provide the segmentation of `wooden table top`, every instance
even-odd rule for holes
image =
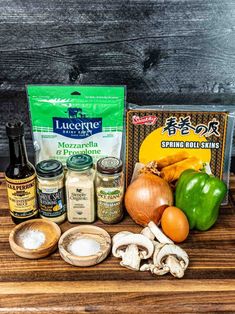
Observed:
[[[235,177],[231,177],[230,201],[228,206],[222,207],[220,218],[214,227],[206,232],[193,231],[182,246],[188,252],[190,259],[190,264],[183,279],[176,279],[169,275],[156,277],[147,272],[135,272],[124,268],[119,265],[119,260],[110,256],[102,263],[94,267],[84,268],[79,268],[66,264],[60,257],[58,251],[46,258],[39,260],[28,260],[15,256],[11,250],[8,241],[9,234],[14,226],[9,215],[5,184],[2,173],[0,176],[0,219],[1,223],[0,234],[0,313],[76,313],[82,313],[89,312],[104,313],[112,311],[112,313],[136,313],[175,312],[179,313],[198,312],[235,312],[235,217],[234,213]],[[142,228],[133,223],[127,216],[119,225],[105,225],[98,221],[94,224],[102,227],[112,235],[122,230],[127,230],[138,233]],[[62,232],[74,226],[67,222],[61,225]]]

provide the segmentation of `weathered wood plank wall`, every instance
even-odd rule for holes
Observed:
[[[128,89],[127,101],[140,104],[174,103],[197,104],[230,104],[235,102],[235,0],[135,0],[131,1],[123,0],[108,1],[92,0],[60,0],[46,1],[30,0],[26,1],[14,0],[1,0],[0,25],[0,149],[1,170],[4,168],[4,159],[7,155],[7,140],[5,136],[4,123],[15,115],[27,122],[27,143],[30,154],[33,154],[25,90],[25,84],[30,83],[97,84],[126,84]]]

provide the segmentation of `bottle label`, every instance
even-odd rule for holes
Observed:
[[[40,215],[49,218],[53,218],[58,217],[62,215],[66,212],[65,199],[65,194],[64,187],[58,188],[58,186],[54,186],[56,187],[44,187],[40,189],[39,186],[37,190],[37,191]]]
[[[36,190],[36,174],[24,179],[13,179],[6,177],[6,181],[9,205],[11,215],[16,218],[28,218],[33,216],[37,213]]]
[[[93,190],[94,189],[77,187],[68,186],[67,189],[67,197],[68,213],[68,217],[69,221],[74,222],[93,222],[95,217],[94,212],[94,196],[92,192]]]
[[[122,205],[123,193],[123,187],[119,187],[109,188],[98,187],[97,190],[97,197],[98,217],[102,220],[108,223],[111,223],[116,221],[120,218],[122,217],[123,211]]]
[[[123,196],[123,188],[121,187],[108,188],[98,187],[97,190],[97,197],[99,201],[110,203],[114,203],[118,202],[119,204],[122,200]]]

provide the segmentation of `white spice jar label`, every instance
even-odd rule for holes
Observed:
[[[94,206],[93,201],[94,203],[94,196],[91,189],[89,188],[85,188],[69,186],[69,189],[67,186],[67,199],[69,203],[68,217],[69,221],[76,222],[90,222],[94,220],[94,212],[92,209]]]
[[[57,193],[58,191],[58,186],[53,186],[55,187],[43,187],[41,188],[41,192],[47,194],[53,193]]]

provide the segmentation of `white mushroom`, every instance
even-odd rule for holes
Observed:
[[[145,227],[141,232],[141,234],[145,236],[149,239],[153,241],[155,238],[155,236],[149,228],[150,227]]]
[[[167,255],[172,255],[176,256],[179,260],[183,262],[183,264],[181,263],[185,270],[188,267],[189,261],[188,255],[183,249],[178,246],[174,244],[166,244],[166,246],[165,244],[156,256],[156,264],[157,263],[161,263]],[[153,260],[155,257],[155,256],[153,256]]]
[[[169,270],[172,275],[178,278],[179,278],[183,277],[184,273],[184,272],[188,266],[189,262],[189,259],[187,254],[183,249],[178,246],[174,244],[165,244],[160,250],[160,251],[153,255],[153,264],[157,266],[158,268],[161,267],[169,267]]]
[[[173,241],[166,236],[157,226],[153,221],[150,221],[148,224],[148,226],[150,230],[155,236],[157,240],[161,243],[173,243]]]
[[[150,259],[149,259],[147,264],[143,264],[140,268],[140,271],[146,271],[150,270],[153,273],[161,275],[166,274],[164,273],[169,272],[169,268],[166,272],[166,269],[165,268],[163,273],[162,270],[158,269],[157,268],[153,261],[153,257]],[[160,250],[165,244],[160,243],[155,241],[152,241],[154,245],[154,252],[153,254],[157,255]],[[159,271],[159,273],[155,273],[158,271]]]
[[[164,265],[163,263],[163,267],[167,267],[168,268],[170,272],[174,277],[181,278],[184,276],[184,270],[179,261],[175,256],[171,255],[168,255],[166,259]]]
[[[121,265],[122,266],[129,268],[133,270],[139,270],[140,266],[141,259],[148,259],[153,255],[154,247],[153,243],[148,238],[143,235],[139,234],[128,233],[122,232],[123,233],[116,234],[113,238],[113,244],[112,253],[115,257],[122,258]]]
[[[149,270],[153,273],[157,275],[163,275],[168,272],[169,272],[174,276],[178,278],[182,278],[184,276],[184,272],[188,266],[189,260],[187,253],[182,249],[178,246],[173,243],[169,238],[165,236],[161,230],[152,222],[148,223],[148,227],[152,233],[156,236],[157,240],[161,242],[161,243],[153,241],[154,245],[154,253],[152,258],[149,263],[141,266],[140,270],[145,271]],[[148,234],[146,228],[142,231],[146,234]]]
[[[135,270],[146,271],[150,271],[154,274],[159,275],[163,275],[169,272],[174,276],[178,278],[182,278],[189,263],[189,258],[187,254],[183,249],[176,245],[156,226],[154,222],[150,222],[147,227],[142,230],[140,234],[136,234],[126,231],[120,232],[113,237],[113,247],[112,252],[115,257],[122,258],[120,265]],[[141,259],[148,259],[148,262],[144,264],[140,267]],[[155,241],[155,236],[159,242]]]
[[[112,239],[113,243],[119,240],[123,237],[127,235],[134,234],[132,232],[126,231],[122,231],[114,235]]]
[[[154,235],[149,228],[150,227],[145,227],[141,232],[141,234],[145,236],[152,241],[153,245],[154,245],[154,250],[156,249],[155,246],[158,246],[159,244],[159,242],[154,241],[155,237]],[[147,263],[144,264],[140,267],[140,271],[147,271],[150,270],[151,272],[153,267],[154,269],[153,261],[152,257],[147,260]]]

